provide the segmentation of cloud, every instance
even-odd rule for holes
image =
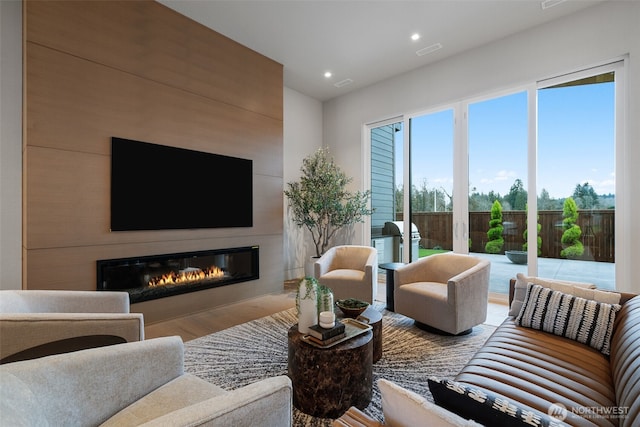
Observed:
[[[484,185],[496,183],[503,183],[506,181],[513,181],[519,176],[515,171],[501,170],[497,172],[493,177],[487,177],[483,176],[480,180],[480,184]]]

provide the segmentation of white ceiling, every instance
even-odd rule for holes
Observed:
[[[412,70],[592,6],[604,0],[569,0],[543,10],[539,0],[302,0],[157,0],[162,4],[284,65],[284,82],[285,86],[322,101],[336,97],[396,75]],[[415,52],[436,43],[442,44],[442,49],[428,55],[418,56]],[[333,85],[346,79],[354,80],[351,84],[339,88]],[[415,32],[422,35],[416,43],[409,38]],[[322,75],[330,70],[334,76],[328,79]]]

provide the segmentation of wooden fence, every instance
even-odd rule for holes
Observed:
[[[614,222],[615,210],[580,210],[577,223],[582,231],[581,240],[585,249],[582,259],[604,262],[614,262],[615,258]],[[452,249],[453,233],[452,212],[424,212],[412,214],[412,222],[418,227],[421,237],[421,247],[432,248],[438,246],[444,249]],[[541,226],[540,235],[542,239],[541,258],[560,258],[562,229],[562,211],[539,211],[539,222]],[[521,250],[524,242],[523,233],[526,228],[526,211],[503,211],[504,243],[503,250]],[[487,240],[487,231],[489,227],[490,212],[470,212],[469,217],[469,236],[471,240],[470,252],[483,253]],[[399,214],[397,220],[402,220],[402,214]]]

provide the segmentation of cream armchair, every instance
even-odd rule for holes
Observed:
[[[292,424],[292,383],[287,376],[271,377],[231,391],[226,391],[191,374],[184,374],[184,352],[181,337],[164,337],[149,340],[80,351],[7,364],[0,366],[0,426],[136,426],[244,426],[286,427]]]
[[[444,253],[423,257],[394,271],[394,289],[395,311],[415,320],[417,326],[434,328],[443,332],[456,335],[470,332],[473,327],[485,322],[487,313],[490,265],[489,261],[473,256],[451,253]]]
[[[332,289],[335,299],[356,298],[372,304],[377,294],[377,273],[378,265],[376,249],[368,246],[348,245],[331,247],[314,265],[314,277],[322,284]]]
[[[2,290],[0,294],[0,363],[12,362],[83,349],[113,344],[144,340],[144,322],[142,313],[130,313],[129,295],[125,292],[34,290]]]

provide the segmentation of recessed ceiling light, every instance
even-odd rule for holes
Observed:
[[[417,51],[416,52],[417,55],[420,56],[426,55],[436,51],[442,48],[443,47],[441,43],[436,43],[434,44],[424,48]]]
[[[324,77],[327,78],[328,78],[332,77],[332,73],[330,71],[326,71],[324,74]]]
[[[416,41],[420,39],[420,34],[416,33],[415,33],[411,35],[411,39],[414,41]]]

